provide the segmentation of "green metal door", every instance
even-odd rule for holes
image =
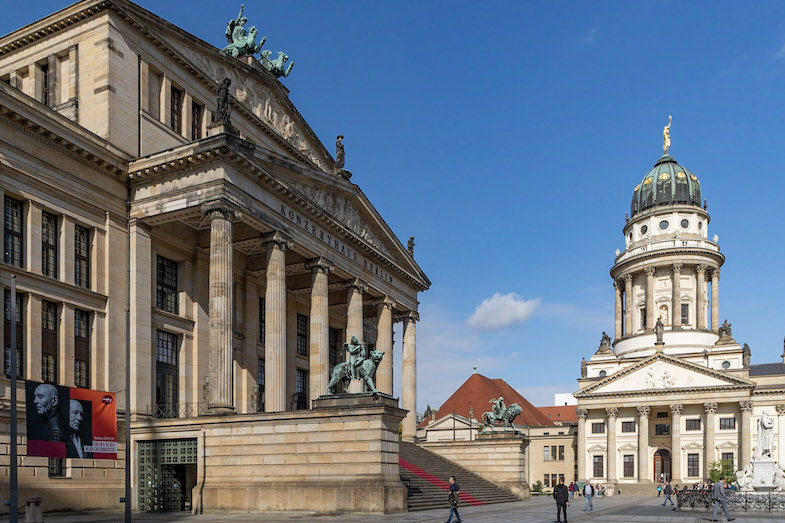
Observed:
[[[197,439],[179,439],[175,440],[139,441],[138,475],[139,511],[179,511],[184,509],[186,494],[185,469],[184,465],[197,465]]]

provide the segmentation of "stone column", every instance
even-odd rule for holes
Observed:
[[[286,389],[286,337],[287,301],[285,259],[285,252],[290,243],[289,237],[282,232],[276,231],[262,236],[262,241],[266,246],[267,269],[266,274],[265,303],[265,412],[278,412],[287,410],[289,402],[287,396]]]
[[[614,339],[617,340],[621,338],[623,334],[622,329],[622,292],[621,285],[618,281],[614,281],[613,283],[615,294],[615,335]]]
[[[395,303],[391,298],[386,297],[376,302],[377,310],[377,335],[376,350],[383,351],[384,355],[376,372],[376,386],[379,391],[386,394],[392,395],[393,389],[393,330],[392,313]]]
[[[616,407],[607,407],[606,410],[607,417],[606,421],[607,439],[607,469],[606,478],[609,483],[614,483],[618,480],[617,473],[617,448],[616,431],[618,408]]]
[[[649,437],[649,426],[650,406],[637,406],[639,416],[638,431],[638,482],[649,482],[653,481],[649,474],[649,459],[648,455]]]
[[[719,325],[718,317],[719,319],[719,283],[720,269],[716,268],[711,271],[711,281],[712,285],[711,296],[711,331],[718,331]]]
[[[234,304],[233,297],[233,258],[232,225],[234,214],[231,210],[219,204],[210,206],[205,209],[210,221],[209,310],[210,367],[209,372],[208,409],[211,413],[234,412],[233,383],[233,326],[232,313]]]
[[[634,331],[632,324],[632,311],[633,307],[632,284],[633,277],[630,273],[624,276],[625,288],[625,314],[624,335],[627,336],[631,335]]]
[[[152,274],[152,251],[150,230],[137,219],[132,219],[129,224],[130,234],[130,326],[131,363],[129,371],[130,375],[130,406],[132,415],[136,420],[138,416],[150,415],[154,408],[153,392],[155,385],[154,351],[155,341],[153,337],[151,311],[154,303],[152,293],[154,278]],[[73,263],[72,261],[70,275],[73,282]],[[71,227],[71,237],[73,243],[73,227]]]
[[[672,416],[672,423],[671,428],[672,442],[671,483],[677,482],[681,483],[681,461],[682,453],[680,437],[681,427],[681,415],[683,408],[683,404],[679,403],[669,405]]]
[[[695,267],[697,279],[697,298],[696,303],[697,310],[696,314],[697,320],[697,329],[706,329],[707,325],[706,324],[706,284],[705,279],[706,265],[699,265]]]
[[[672,328],[677,329],[681,328],[681,299],[680,282],[681,270],[683,265],[681,262],[673,263],[672,270],[673,270],[672,285]]]
[[[329,318],[328,295],[328,276],[334,264],[325,258],[321,257],[306,262],[306,267],[312,271],[312,279],[309,340],[310,362],[309,370],[310,388],[309,396],[312,402],[318,397],[327,393],[327,385],[329,381]]]
[[[646,331],[653,331],[655,324],[655,274],[656,270],[655,267],[647,267],[644,271],[646,274],[647,279],[646,296]]]
[[[778,453],[778,463],[785,463],[785,444],[783,443],[785,440],[785,404],[776,405],[776,412],[778,416],[778,433],[777,437],[778,439],[777,443]]]
[[[359,279],[350,281],[347,292],[347,330],[346,335],[348,341],[354,336],[362,344],[364,340],[363,333],[363,295],[367,290],[367,284]],[[349,387],[349,392],[354,393],[362,393],[365,389],[365,385],[363,381],[359,380],[351,380]],[[347,351],[346,357],[348,362],[350,357]]]
[[[586,480],[588,476],[586,469],[586,420],[588,416],[588,410],[584,408],[577,408],[578,423],[577,444],[577,452],[578,480],[581,481]]]
[[[747,400],[739,402],[741,412],[740,449],[740,456],[737,468],[742,469],[746,465],[751,464],[752,449],[751,432],[751,420],[753,404],[752,401]]]
[[[412,311],[403,316],[403,340],[402,363],[402,408],[408,411],[402,423],[402,441],[413,442],[416,435],[416,397],[417,393],[416,386],[416,323],[419,319],[418,312]]]
[[[709,475],[710,464],[716,460],[715,429],[715,416],[718,406],[717,402],[708,402],[704,403],[705,415],[705,427],[704,432],[705,436],[704,449],[704,479],[708,481]]]

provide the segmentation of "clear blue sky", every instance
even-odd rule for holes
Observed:
[[[720,315],[732,322],[735,339],[750,344],[753,363],[779,361],[785,330],[782,272],[785,180],[785,2],[355,2],[246,2],[246,16],[268,40],[264,48],[286,51],[297,65],[285,83],[296,106],[331,151],[335,134],[344,133],[348,170],[401,240],[416,235],[416,258],[433,282],[431,290],[422,294],[418,335],[419,406],[440,405],[470,374],[474,363],[487,376],[504,378],[537,405],[551,404],[553,392],[576,390],[580,358],[594,354],[603,331],[613,331],[613,288],[608,274],[616,248],[623,248],[622,228],[633,188],[661,153],[661,130],[672,113],[672,154],[699,177],[712,217],[709,234],[718,234],[726,259],[720,286]],[[162,2],[142,0],[138,3],[215,46],[223,47],[225,22],[236,15],[239,4],[199,0]],[[492,331],[466,324],[476,307],[495,293],[515,293],[537,307],[525,321]],[[65,6],[65,2],[40,1],[15,4],[0,21],[2,35]]]

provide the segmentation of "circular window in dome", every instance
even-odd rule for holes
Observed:
[[[687,229],[689,226],[689,220],[685,219],[682,219],[680,223],[682,228]]]
[[[647,225],[643,225],[640,230],[640,234],[642,235],[646,234],[648,230],[648,226]]]
[[[605,370],[601,370],[599,373],[599,377],[602,378],[606,377],[607,376],[607,372]]]
[[[728,360],[722,362],[722,368],[726,370],[730,368],[731,364]]]
[[[669,226],[669,222],[666,220],[662,220],[659,224],[659,228],[662,230],[666,230]]]
[[[681,179],[685,179],[686,178],[686,174],[683,172],[679,172],[676,174],[677,178]]]
[[[664,181],[669,179],[669,174],[667,173],[663,173],[659,175],[660,180]]]
[[[646,178],[643,183],[645,187],[652,183],[652,178]]]

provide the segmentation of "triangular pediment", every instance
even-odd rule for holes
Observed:
[[[717,371],[664,354],[656,354],[648,358],[601,380],[576,393],[576,397],[588,397],[600,395],[607,395],[645,393],[663,393],[671,391],[681,391],[735,388],[750,388],[754,384],[748,380]]]
[[[456,429],[468,429],[470,426],[469,422],[461,416],[457,416],[453,417],[451,413],[450,415],[443,417],[428,424],[426,428],[427,430],[438,429],[453,428],[453,422]]]

